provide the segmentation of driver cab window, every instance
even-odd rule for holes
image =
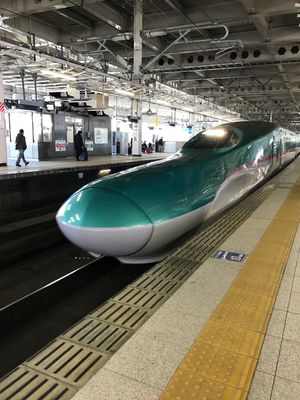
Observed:
[[[210,149],[231,147],[235,146],[238,142],[239,138],[235,131],[231,129],[217,128],[213,129],[209,129],[201,132],[197,134],[189,141],[182,148],[189,149]]]

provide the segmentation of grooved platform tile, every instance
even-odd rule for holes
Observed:
[[[139,309],[139,308],[124,304],[121,304],[110,300],[90,315],[90,317],[100,320],[108,322],[130,329],[135,329],[145,322],[149,316],[149,312],[144,309]]]
[[[132,284],[129,286],[134,287],[141,288],[147,290],[159,293],[169,294],[173,292],[181,283],[175,280],[164,278],[159,277],[155,276],[151,276],[143,275],[142,277],[138,279]]]
[[[198,263],[194,261],[192,261],[188,258],[180,257],[176,257],[175,253],[172,253],[172,255],[170,255],[155,267],[154,268],[155,270],[160,268],[161,266],[165,266],[175,268],[177,269],[192,270],[198,267]]]
[[[132,331],[120,327],[115,325],[110,324],[90,318],[86,318],[81,321],[63,335],[61,337],[92,348],[96,350],[110,353],[114,353],[131,335]]]
[[[165,300],[165,295],[133,287],[128,287],[112,299],[118,302],[123,303],[137,307],[142,307],[151,310],[157,309]]]
[[[183,279],[187,279],[188,277],[191,273],[192,272],[185,268],[175,267],[170,267],[164,264],[160,264],[156,267],[154,267],[151,275],[155,276],[159,276],[159,277],[173,280],[178,281],[182,281]]]
[[[73,397],[76,391],[76,389],[62,382],[56,380],[46,375],[41,375],[36,371],[21,365],[6,379],[4,383],[0,384],[0,398],[3,400],[17,400],[30,398],[50,400],[63,398],[65,399],[69,399]]]
[[[50,376],[59,380],[75,386],[81,386],[89,380],[96,370],[107,361],[107,355],[67,341],[68,340],[57,339],[45,349],[36,355],[31,359],[24,363],[24,365],[38,372],[42,372]]]

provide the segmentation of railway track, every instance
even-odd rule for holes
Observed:
[[[106,257],[95,260],[88,254],[69,243],[61,234],[57,227],[55,220],[56,205],[14,214],[9,213],[1,215],[0,222],[0,346],[1,358],[6,361],[0,364],[0,376],[2,376],[40,349],[92,310],[100,305],[145,271],[149,266],[128,265],[122,266],[117,260]]]
[[[65,275],[1,307],[0,312],[0,348],[1,358],[6,361],[0,364],[0,377],[5,374],[21,363],[90,312],[103,303],[148,269],[151,265],[122,265],[115,259],[104,257],[88,263]]]
[[[32,255],[45,251],[49,248],[65,241],[64,237],[57,228],[55,218],[56,206],[52,206],[30,211],[17,213],[11,213],[1,216],[0,221],[0,264],[1,268],[5,267]]]

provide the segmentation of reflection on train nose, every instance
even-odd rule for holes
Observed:
[[[151,222],[144,212],[128,198],[119,192],[104,188],[95,188],[91,187],[80,191],[76,193],[69,199],[64,204],[59,210],[56,218],[59,226],[66,237],[76,245],[87,251],[97,254],[103,254],[113,256],[117,256],[133,254],[143,248],[150,238],[152,233],[153,227]]]

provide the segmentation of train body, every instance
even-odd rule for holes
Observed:
[[[164,257],[182,237],[212,216],[233,203],[284,165],[296,157],[299,145],[296,133],[285,130],[276,124],[258,121],[242,121],[220,125],[199,133],[186,143],[181,150],[166,159],[154,162],[102,178],[84,186],[69,198],[58,211],[56,219],[61,230],[70,241],[94,255],[104,254],[118,258],[123,262],[134,262],[139,263],[156,261]]]

